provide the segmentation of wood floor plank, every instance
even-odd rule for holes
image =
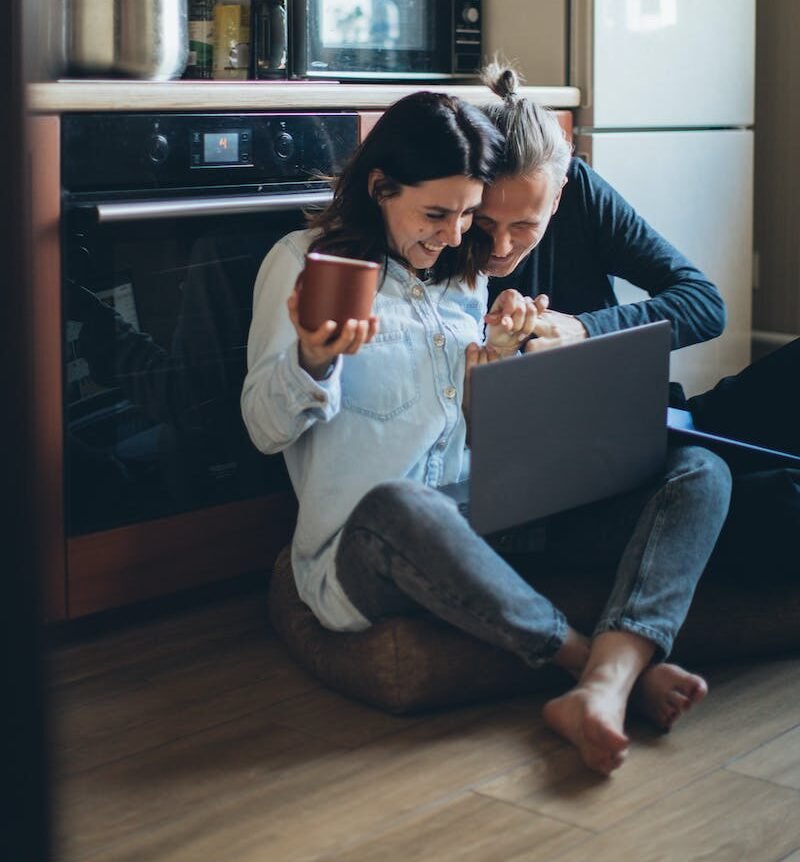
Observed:
[[[629,814],[721,767],[740,754],[748,752],[800,723],[800,662],[787,660],[770,662],[736,670],[728,669],[710,675],[711,691],[705,702],[683,719],[670,734],[660,735],[640,724],[633,726],[631,753],[624,766],[608,780],[594,776],[583,768],[575,752],[566,747],[552,750],[544,756],[479,788],[481,792],[588,829],[603,829]]]
[[[727,768],[742,774],[764,779],[800,791],[800,725],[777,737],[730,764]]]
[[[323,739],[339,747],[356,748],[389,734],[398,733],[428,719],[423,716],[395,716],[349,699],[327,689],[317,687],[298,696],[282,700],[265,711],[265,717],[271,722],[296,729],[313,737]]]
[[[552,858],[586,839],[589,833],[555,820],[530,813],[514,806],[470,793],[406,819],[400,826],[385,832],[371,840],[326,858],[326,862],[428,862],[536,862]]]
[[[248,594],[243,596],[237,596],[206,606],[190,608],[148,620],[122,624],[119,628],[88,635],[80,639],[55,645],[48,653],[49,682],[54,686],[63,685],[110,670],[119,672],[130,665],[140,665],[155,656],[159,661],[168,661],[170,656],[186,655],[190,649],[201,649],[204,642],[218,642],[231,635],[235,636],[246,630],[265,630],[265,597],[260,594]]]
[[[261,597],[241,597],[56,647],[51,656],[55,756],[54,796],[59,862],[365,862],[372,859],[477,862],[545,860],[694,859],[800,862],[798,759],[800,716],[800,658],[719,669],[710,675],[711,693],[705,704],[665,737],[634,724],[635,747],[627,765],[608,781],[586,772],[574,750],[544,727],[539,714],[547,694],[404,718],[390,716],[328,692],[290,661],[284,649],[264,628]]]
[[[558,857],[558,862],[618,862],[623,859],[641,862],[685,862],[689,860],[712,860],[720,862],[778,862],[795,849],[800,841],[800,794],[793,790],[721,770],[660,800],[645,810],[633,814]]]
[[[138,862],[143,859],[176,862],[203,859],[258,859],[267,845],[273,859],[289,862],[314,859],[348,845],[356,834],[366,837],[421,806],[430,805],[534,757],[540,749],[535,738],[543,731],[525,716],[504,713],[495,706],[444,713],[353,750],[333,751],[328,743],[306,737],[308,743],[274,751],[273,732],[258,723],[264,716],[254,715],[102,768],[67,779],[62,834],[74,838],[65,859],[111,862]]]
[[[297,784],[297,796],[320,775],[335,783],[357,766],[342,760],[331,760],[331,746],[289,729],[269,724],[257,713],[172,742],[100,768],[85,771],[60,779],[54,802],[57,837],[57,858],[66,862],[81,860],[158,860],[171,858],[172,849],[203,842],[207,836],[229,836],[226,825],[235,833],[237,827],[263,821],[265,810],[261,800]],[[238,858],[227,854],[223,843],[217,856],[196,855],[197,860]]]
[[[143,753],[169,743],[262,710],[279,695],[270,682],[245,686],[228,691],[210,692],[205,700],[183,704],[164,701],[163,694],[147,692],[154,700],[142,699],[147,705],[148,719],[106,730],[102,728],[102,714],[117,713],[120,707],[116,704],[112,710],[103,711],[88,733],[75,734],[75,727],[87,726],[84,716],[58,727],[54,734],[53,757],[59,774],[66,777],[85,770],[96,769],[124,758]]]
[[[51,708],[58,719],[54,724],[54,752],[64,774],[96,766],[210,727],[317,688],[318,684],[296,666],[285,660],[283,647],[256,632],[239,637],[235,643],[222,646],[210,657],[198,651],[178,665],[168,660],[162,669],[151,656],[138,670],[129,666],[119,679],[111,670],[60,687],[50,693]]]

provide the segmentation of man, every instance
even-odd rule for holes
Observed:
[[[484,81],[502,99],[483,108],[506,138],[505,154],[498,178],[485,192],[474,223],[493,239],[493,251],[486,270],[490,276],[489,304],[507,287],[520,291],[535,308],[534,337],[525,344],[525,351],[545,349],[592,336],[658,320],[671,321],[673,350],[719,336],[724,328],[725,312],[721,295],[707,277],[633,210],[624,198],[585,163],[573,158],[554,113],[518,96],[516,72],[494,64],[486,69]],[[673,384],[673,404],[691,410],[697,428],[800,455],[800,414],[796,394],[800,371],[800,343],[799,339],[734,376],[721,381],[713,390],[686,400],[678,384]],[[730,463],[736,477],[730,515],[717,547],[716,561],[748,570],[754,566],[793,570],[798,556],[797,537],[800,527],[800,471],[775,464],[755,470],[749,462]],[[612,289],[617,275],[651,294],[646,300],[620,306]]]

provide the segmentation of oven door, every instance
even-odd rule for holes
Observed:
[[[64,412],[67,533],[71,538],[257,498],[292,496],[282,456],[264,456],[252,446],[241,419],[239,399],[246,368],[246,348],[255,276],[266,253],[281,236],[304,225],[303,207],[328,202],[331,192],[320,189],[291,194],[129,201],[83,199],[65,209],[64,275]]]

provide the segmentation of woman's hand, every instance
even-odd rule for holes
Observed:
[[[325,321],[316,331],[305,330],[299,323],[298,304],[298,286],[287,300],[289,316],[298,336],[299,362],[302,368],[316,380],[322,380],[339,354],[355,354],[362,345],[369,342],[378,331],[378,317],[372,314],[367,320],[347,320],[342,326],[339,335],[333,336],[338,324],[332,320]]]
[[[535,332],[538,319],[548,308],[548,297],[543,294],[534,298],[526,297],[513,289],[506,289],[498,295],[484,319],[487,326],[487,344],[494,348],[500,358],[515,355],[522,344]]]
[[[463,395],[462,400],[462,412],[469,423],[470,395],[470,379],[473,368],[478,365],[484,365],[502,358],[496,349],[489,345],[480,346],[475,343],[470,343],[466,350],[465,374]]]

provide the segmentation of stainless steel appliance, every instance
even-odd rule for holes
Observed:
[[[120,543],[119,560],[126,564],[140,547],[149,549],[143,585],[120,583],[121,600],[145,597],[164,578],[198,565],[223,567],[224,575],[268,565],[269,554],[290,535],[294,505],[282,458],[261,456],[249,442],[239,411],[254,279],[264,255],[278,238],[304,224],[304,209],[330,200],[330,187],[322,177],[335,174],[357,144],[358,118],[353,114],[73,114],[62,117],[62,164],[64,405],[66,517],[70,578],[113,541]],[[70,616],[94,610],[109,602],[87,588],[72,593]],[[156,550],[165,537],[180,534],[188,554]],[[208,549],[208,526],[219,531]],[[250,522],[256,542],[243,533]],[[116,576],[106,562],[105,581]]]
[[[382,81],[476,78],[481,64],[482,38],[482,0],[330,0],[295,0],[290,6],[290,56],[291,76],[298,78]]]
[[[188,52],[187,13],[186,0],[67,0],[66,53],[67,70],[72,74],[105,75],[120,75],[152,80],[167,80],[180,76],[186,65]]]

